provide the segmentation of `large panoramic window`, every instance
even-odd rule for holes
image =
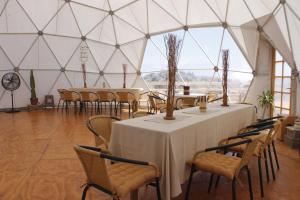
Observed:
[[[228,89],[230,103],[243,101],[253,77],[251,68],[238,47],[227,30],[221,27],[213,27],[211,28],[194,28],[187,31],[181,30],[172,33],[175,34],[181,39],[182,43],[178,64],[178,71],[176,79],[176,93],[183,93],[183,85],[190,85],[191,93],[196,94],[205,94],[211,92],[217,93],[220,97],[222,94],[222,49],[229,49],[230,59]],[[165,52],[166,53],[164,39],[165,34],[153,36],[148,41],[141,70],[143,77],[150,89],[165,93],[167,89],[167,62]]]
[[[291,78],[291,69],[289,65],[284,61],[282,57],[279,53],[274,51],[275,57],[272,75],[273,86],[272,90],[274,95],[274,103],[273,116],[280,115],[278,114],[282,114],[284,115],[289,114],[290,110],[290,98]]]

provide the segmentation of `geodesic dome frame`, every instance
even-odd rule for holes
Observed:
[[[37,92],[40,97],[46,94],[56,94],[56,88],[82,87],[80,51],[80,47],[84,45],[88,46],[87,73],[88,71],[88,86],[103,87],[103,81],[109,86],[114,87],[114,83],[119,82],[122,71],[122,64],[128,64],[128,71],[132,86],[141,86],[146,87],[140,75],[144,52],[148,41],[152,36],[181,29],[186,31],[192,28],[201,27],[216,27],[221,26],[229,32],[254,72],[260,67],[257,61],[260,42],[260,36],[264,36],[282,55],[294,70],[294,75],[299,71],[300,61],[300,41],[299,37],[300,29],[300,8],[298,0],[200,0],[125,0],[121,1],[117,0],[0,0],[0,74],[14,70],[20,74],[23,83],[16,95],[17,106],[25,106],[29,97],[28,85],[29,69],[34,69],[37,81]],[[9,97],[1,87],[0,94],[0,107],[7,107],[9,103]]]

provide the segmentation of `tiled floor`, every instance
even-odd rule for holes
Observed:
[[[78,144],[93,145],[93,138],[85,126],[85,121],[89,115],[83,114],[76,114],[72,111],[68,113],[49,109],[44,111],[24,112],[14,114],[0,113],[0,200],[7,200],[13,199],[20,200],[26,199],[30,200],[41,199],[49,200],[62,199],[68,199],[73,200],[80,199],[82,190],[80,187],[85,181],[85,176],[78,160],[73,150],[73,145]],[[280,170],[276,172],[276,181],[265,182],[266,200],[296,200],[300,199],[300,158],[298,151],[289,149],[282,142],[277,142],[281,166]],[[191,191],[191,200],[202,199],[231,199],[231,183],[222,178],[218,188],[213,190],[211,194],[207,194],[208,180],[208,174],[202,173],[195,175]],[[254,187],[255,199],[260,199],[259,194],[256,160],[252,160],[251,167]],[[238,199],[248,199],[248,192],[246,183],[245,174],[242,174],[241,179],[245,186],[238,186]],[[140,189],[140,199],[146,200],[155,199],[154,190],[150,187]],[[90,190],[87,199],[91,200],[102,199],[111,199],[100,191]],[[183,199],[182,195],[174,199],[178,200]],[[128,113],[123,113],[126,118]],[[186,185],[183,185],[183,190],[185,190]]]

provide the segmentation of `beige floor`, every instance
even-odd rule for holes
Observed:
[[[80,164],[73,150],[73,144],[80,144],[93,145],[93,138],[85,126],[84,122],[89,115],[83,114],[76,114],[72,111],[68,114],[64,112],[53,110],[44,110],[46,111],[23,112],[15,114],[0,113],[0,190],[0,200],[7,200],[14,199],[21,200],[26,199],[30,200],[41,199],[53,200],[58,199],[69,199],[71,200],[80,199],[82,190],[80,187],[85,181],[85,177]],[[298,151],[289,149],[282,143],[278,142],[279,157],[281,165],[281,170],[276,172],[277,180],[265,184],[266,196],[264,199],[271,200],[298,200],[300,196],[300,159]],[[191,191],[191,199],[214,199],[218,200],[231,198],[231,184],[222,178],[218,190],[213,190],[211,194],[207,194],[208,178],[208,174],[202,173],[195,176]],[[255,199],[259,199],[259,192],[256,163],[254,159],[251,169],[252,170]],[[150,199],[154,199],[154,190],[150,188],[140,190],[140,199],[146,200]],[[91,190],[88,194],[88,199],[92,200],[101,199],[111,199],[99,191]],[[238,186],[238,199],[248,199],[247,187]],[[245,175],[242,175],[242,182],[246,183]],[[183,199],[181,195],[176,200]],[[123,116],[127,117],[126,112]]]

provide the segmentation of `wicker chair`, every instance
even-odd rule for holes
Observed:
[[[215,101],[217,98],[217,93],[213,92],[208,92],[207,95],[207,102],[209,103]]]
[[[101,114],[102,114],[102,103],[104,103],[104,108],[106,111],[106,103],[108,103],[110,108],[110,116],[112,113],[112,109],[114,106],[115,113],[116,115],[116,95],[114,93],[107,91],[98,91],[97,93],[99,98],[97,104],[98,102],[98,109]]]
[[[149,102],[150,106],[150,112],[153,113],[157,113],[158,111],[163,112],[164,109],[166,109],[167,105],[165,101],[166,100],[164,100],[159,97],[155,95],[148,95]]]
[[[99,97],[98,97],[97,93],[88,91],[82,91],[80,92],[81,98],[81,103],[82,105],[81,110],[82,108],[83,107],[86,112],[88,105],[89,102],[91,105],[91,112],[93,112],[93,103],[95,103],[95,106],[97,102]]]
[[[65,105],[66,109],[68,109],[70,104],[70,103],[74,103],[74,106],[77,107],[77,102],[79,102],[80,104],[81,99],[80,94],[78,92],[74,91],[66,90],[61,91],[63,92],[64,102],[65,100]]]
[[[181,98],[177,98],[176,103],[176,105],[175,103],[177,109],[182,109],[191,107],[195,107],[197,103],[198,98],[196,97],[179,97]]]
[[[101,191],[111,196],[114,200],[118,200],[123,197],[130,193],[132,194],[138,190],[138,188],[144,185],[150,184],[156,187],[157,193],[157,199],[161,200],[159,184],[160,173],[156,165],[149,162],[145,162],[133,160],[130,160],[118,157],[112,156],[103,152],[102,152],[100,148],[83,146],[76,145],[74,148],[81,162],[87,177],[87,182],[83,191],[82,196],[82,200],[85,200],[86,194],[89,188],[92,187]],[[108,164],[107,160],[108,161],[112,161],[114,164]]]
[[[120,117],[122,113],[122,106],[124,103],[128,104],[128,113],[129,111],[128,115],[130,119],[131,113],[131,109],[133,106],[133,104],[135,100],[135,95],[133,93],[129,92],[117,92],[116,98],[117,106],[119,106],[120,112]]]
[[[269,181],[269,175],[267,151],[268,149],[269,157],[269,161],[270,161],[273,178],[275,181],[275,176],[272,157],[271,153],[271,149],[270,145],[271,145],[274,137],[276,137],[276,133],[278,132],[280,126],[280,122],[276,122],[275,124],[272,124],[257,128],[251,131],[245,132],[236,136],[223,140],[220,143],[221,145],[233,143],[246,139],[255,139],[259,137],[258,144],[253,154],[254,157],[257,157],[258,162],[259,176],[260,188],[261,196],[264,197],[263,181],[262,177],[261,160],[264,159],[265,163],[265,168],[267,177],[267,181]],[[236,146],[228,149],[228,151],[242,155],[245,151],[246,148],[245,145],[239,145],[241,146]],[[277,155],[276,150],[274,145],[274,152],[278,169],[279,169],[279,167]]]
[[[110,140],[112,124],[115,121],[120,121],[120,119],[115,117],[108,116],[102,115],[97,115],[89,118],[86,123],[87,128],[94,134],[95,140],[95,145],[98,147],[100,147],[107,150]]]
[[[60,104],[60,102],[63,101],[63,108],[64,106],[65,100],[64,93],[65,89],[59,89],[57,90],[59,94],[59,100],[57,108],[58,111]]]
[[[241,170],[246,169],[248,177],[248,181],[249,189],[250,199],[253,199],[252,185],[251,180],[251,176],[250,171],[248,167],[248,163],[252,156],[257,144],[257,140],[245,139],[245,140],[234,143],[216,147],[205,149],[204,151],[200,151],[195,154],[192,160],[187,163],[191,166],[191,172],[189,178],[185,199],[186,200],[188,199],[193,176],[194,172],[200,170],[211,173],[211,175],[208,192],[210,192],[213,179],[214,175],[223,176],[232,181],[232,199],[235,200],[236,196],[235,185]],[[226,155],[220,152],[226,152],[226,149],[240,145],[245,145],[246,147],[245,151],[242,157],[243,158]],[[218,152],[211,152],[216,151]]]

